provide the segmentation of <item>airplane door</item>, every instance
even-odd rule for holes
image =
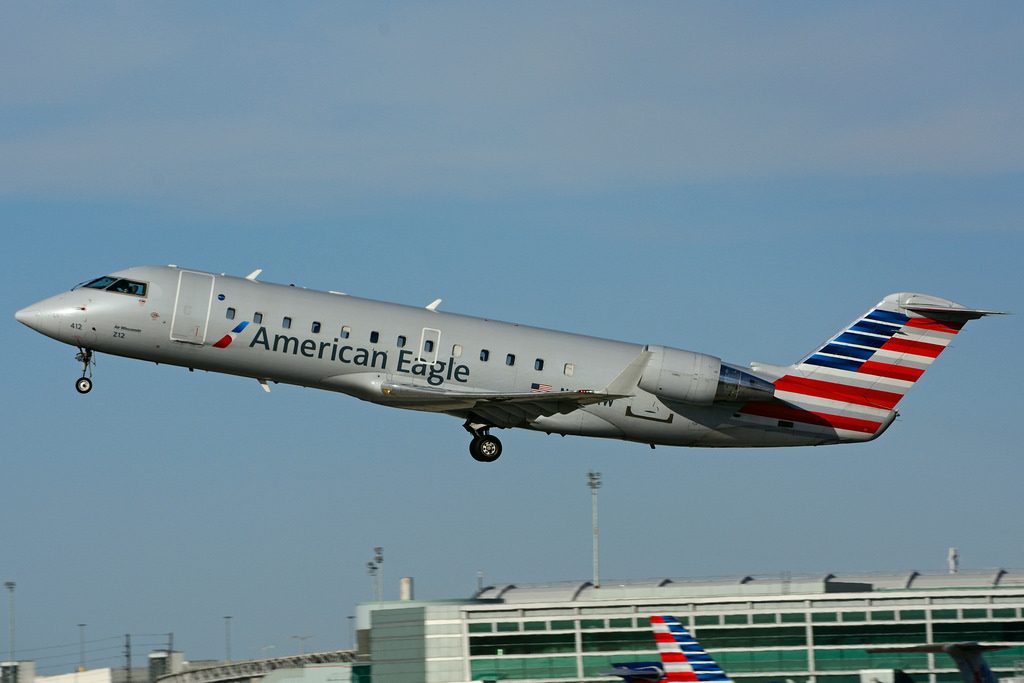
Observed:
[[[214,275],[185,271],[180,271],[177,293],[171,327],[170,340],[201,345],[205,340],[214,286]]]
[[[437,359],[440,343],[440,330],[429,328],[423,328],[420,341],[419,352],[417,360],[429,364],[433,364]]]

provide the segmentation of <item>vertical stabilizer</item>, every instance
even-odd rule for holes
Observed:
[[[894,420],[896,405],[933,362],[947,347],[968,321],[998,312],[971,309],[951,301],[928,295],[912,293],[895,293],[888,296],[829,339],[816,350],[794,365],[771,374],[775,376],[775,401],[747,403],[741,410],[745,414],[783,421],[802,431],[816,432],[833,441],[865,441],[879,436]]]
[[[734,683],[723,670],[679,622],[675,617],[655,615],[649,618],[660,657],[660,663],[646,662],[617,663],[609,674],[622,677],[626,683],[653,681],[662,682],[698,682]]]

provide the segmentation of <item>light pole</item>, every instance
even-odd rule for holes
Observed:
[[[232,616],[228,615],[223,617],[225,626],[225,659],[227,663],[231,663],[231,627],[230,627]]]
[[[79,664],[78,671],[82,672],[86,671],[85,664],[85,628],[87,624],[83,623],[78,623],[79,633],[79,651]]]
[[[295,639],[300,641],[300,654],[305,655],[305,648],[304,644],[306,640],[312,637],[311,635],[292,635],[291,638]]]
[[[9,652],[8,661],[15,662],[15,597],[14,593],[16,585],[14,581],[6,581],[3,586],[9,591],[9,639],[8,648]]]
[[[601,472],[589,471],[587,477],[588,486],[591,490],[592,504],[592,545],[593,585],[596,589],[600,587],[599,558],[599,537],[598,514],[598,490],[601,485]]]

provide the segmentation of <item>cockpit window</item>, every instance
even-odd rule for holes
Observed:
[[[107,288],[108,291],[118,292],[135,296],[145,296],[146,292],[146,287],[145,283],[138,282],[125,279],[119,279]]]
[[[76,289],[82,287],[109,291],[143,297],[146,295],[147,289],[146,283],[116,278],[109,276],[103,276],[79,285]]]
[[[105,289],[117,279],[109,276],[103,276],[79,285],[79,287],[98,289]]]

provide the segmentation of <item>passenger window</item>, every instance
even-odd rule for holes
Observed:
[[[575,367],[573,363],[566,363],[564,366],[564,374],[567,376],[573,376]]]
[[[226,319],[231,320],[235,319],[236,311],[233,307],[228,307],[226,310]]]
[[[513,366],[515,362],[515,355],[513,354],[507,354],[506,358],[506,362],[505,360],[507,366]]]
[[[429,339],[424,341],[423,347],[424,353],[429,353],[433,352],[434,348],[434,341]]]
[[[321,329],[321,323],[317,321],[314,321],[311,326],[311,332],[316,334],[320,333]]]
[[[253,321],[257,324],[261,324],[263,320],[263,314],[259,312],[255,312],[253,316]]]
[[[544,360],[539,358],[535,360],[535,364],[534,366],[536,371],[542,371],[544,366]]]
[[[397,343],[398,348],[402,348],[405,347],[407,341],[405,336],[400,334],[397,338],[396,345]]]
[[[489,351],[486,349],[482,349],[480,352],[480,360],[485,362],[488,361],[489,357]]]
[[[285,329],[290,329],[291,327],[292,321],[291,317],[285,317],[283,318],[282,323],[282,327]]]
[[[455,344],[452,348],[452,356],[456,358],[461,357],[463,351],[463,347],[459,344]]]
[[[379,339],[379,332],[377,331],[371,331],[369,339],[371,343],[377,343]]]
[[[340,338],[349,338],[352,329],[348,326],[342,326],[340,333]]]

